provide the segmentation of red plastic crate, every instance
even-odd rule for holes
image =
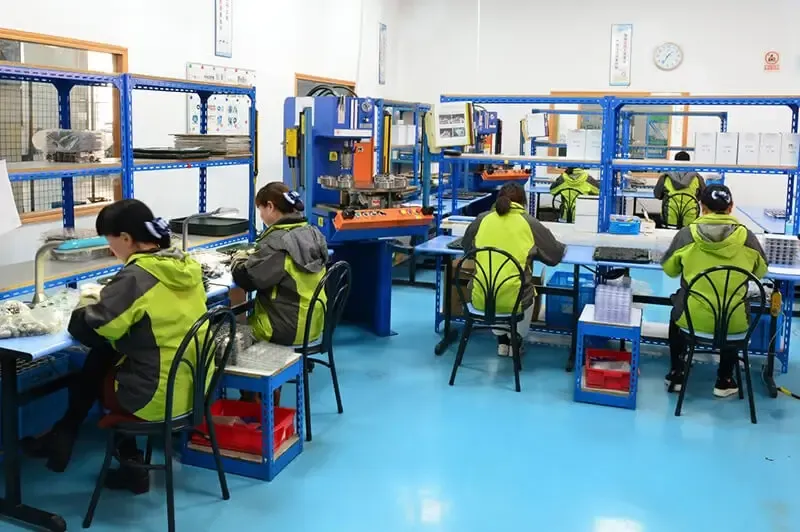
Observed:
[[[262,456],[261,403],[221,399],[212,404],[211,411],[213,417],[240,417],[245,424],[230,425],[225,423],[215,423],[215,430],[220,449],[253,454]],[[295,435],[295,420],[296,410],[287,408],[274,407],[273,450],[277,450],[287,440]],[[193,443],[205,446],[210,446],[210,442],[206,436],[208,432],[208,427],[206,421],[196,429],[201,433],[194,433],[191,439]]]
[[[630,372],[613,370],[597,369],[591,368],[591,361],[610,361],[631,362],[631,353],[620,351],[605,349],[586,349],[585,380],[586,386],[590,388],[594,388],[627,392],[630,391]]]

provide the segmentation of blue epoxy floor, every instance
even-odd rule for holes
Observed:
[[[784,396],[772,401],[757,387],[760,425],[750,425],[745,402],[712,400],[713,368],[703,365],[694,372],[682,418],[672,417],[675,397],[665,394],[662,379],[667,367],[664,360],[648,359],[643,363],[637,412],[572,403],[570,378],[562,369],[567,350],[528,345],[521,394],[514,393],[511,361],[495,357],[493,339],[479,335],[470,344],[455,387],[446,386],[454,351],[435,358],[432,347],[438,339],[432,330],[433,292],[425,289],[395,288],[393,327],[399,336],[379,340],[351,327],[340,330],[337,354],[345,413],[337,416],[329,380],[319,368],[312,375],[315,440],[272,484],[229,476],[232,500],[221,502],[215,472],[188,468],[176,469],[178,530],[297,530],[305,532],[418,531],[487,532],[510,530],[553,532],[800,531],[800,514],[793,489],[800,470],[800,402]],[[68,473],[60,476],[45,471],[41,463],[25,462],[25,499],[64,515],[71,530],[78,530],[102,459],[100,435],[89,431],[80,444]],[[104,492],[92,530],[165,531],[164,479],[155,472],[154,489],[142,497]],[[800,365],[778,382],[800,391]]]

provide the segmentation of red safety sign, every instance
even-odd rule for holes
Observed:
[[[767,71],[772,71],[772,72],[780,70],[780,54],[776,51],[767,51],[764,56],[764,70]]]

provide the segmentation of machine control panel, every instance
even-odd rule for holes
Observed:
[[[422,207],[395,207],[397,208],[377,209],[351,210],[339,211],[334,220],[334,224],[337,230],[360,229],[371,229],[429,225],[433,220],[432,214],[424,214]]]

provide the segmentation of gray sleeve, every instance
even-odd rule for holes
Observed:
[[[661,174],[654,188],[653,194],[655,199],[663,200],[665,193],[665,182],[667,178],[667,174]]]
[[[559,177],[552,182],[550,186],[550,189],[551,193],[553,192],[564,183],[564,180],[563,175],[559,175]]]
[[[100,291],[100,299],[95,303],[86,306],[84,314],[86,324],[93,329],[98,329],[112,322],[127,312],[134,304],[140,298],[158,283],[157,279],[152,275],[135,264],[131,264],[119,271],[107,285]]]
[[[489,212],[485,212],[480,215],[474,220],[471,222],[462,238],[462,246],[464,253],[468,253],[475,248],[475,239],[480,225],[482,221]]]
[[[247,291],[260,290],[266,290],[278,284],[285,273],[285,262],[286,252],[272,248],[268,241],[262,243],[261,247],[246,260],[235,264],[232,270],[232,276],[237,285]]]
[[[531,252],[532,258],[541,262],[549,266],[554,266],[560,263],[566,251],[566,246],[557,240],[550,230],[545,227],[542,223],[529,214],[524,215],[529,224],[534,240],[534,246]]]
[[[600,187],[600,181],[591,176],[587,176],[587,182],[591,185],[599,189]]]
[[[745,246],[749,247],[758,252],[766,264],[768,261],[765,252],[762,247],[759,240],[754,233],[747,229],[747,237],[745,242]]]

